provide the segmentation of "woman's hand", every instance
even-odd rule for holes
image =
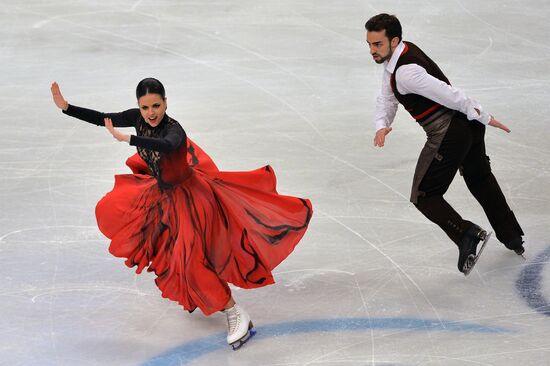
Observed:
[[[493,117],[491,115],[491,118],[488,124],[489,125],[503,130],[508,133],[512,132],[511,131],[508,127],[497,120]]]
[[[111,133],[113,137],[119,141],[124,142],[130,142],[130,135],[120,132],[114,128],[112,121],[109,117],[104,119],[106,129]]]
[[[51,86],[51,91],[54,103],[55,103],[57,107],[65,111],[68,109],[68,103],[64,98],[60,91],[59,84],[58,86],[57,82],[53,82]]]

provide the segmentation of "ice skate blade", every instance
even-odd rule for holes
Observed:
[[[242,338],[235,342],[230,344],[232,347],[233,351],[235,351],[239,349],[253,337],[256,333],[257,332],[253,329],[253,325],[250,321],[247,333]]]
[[[518,250],[514,250],[515,254],[517,254],[517,255],[522,257],[522,258],[526,259],[524,255],[523,254],[525,253],[525,249],[523,248],[522,248]]]
[[[253,337],[256,333],[256,331],[252,329],[250,330],[249,330],[245,336],[236,342],[235,342],[231,344],[233,351],[235,351],[239,349]]]
[[[463,272],[465,276],[468,276],[474,267],[483,251],[485,246],[489,240],[493,232],[489,232],[484,238],[480,248],[479,249],[476,255],[470,254],[466,260],[463,267]]]

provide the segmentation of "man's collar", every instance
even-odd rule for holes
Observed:
[[[405,45],[403,41],[400,41],[400,42],[396,48],[395,48],[393,53],[392,56],[389,61],[386,61],[385,66],[385,68],[388,72],[393,74],[395,70],[396,65],[399,58],[405,48]]]

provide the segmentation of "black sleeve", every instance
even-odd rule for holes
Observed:
[[[108,117],[112,120],[114,127],[135,127],[140,114],[138,109],[136,108],[117,113],[105,113],[94,110],[72,105],[69,105],[66,111],[64,109],[63,113],[65,114],[99,126],[104,126],[104,118]]]
[[[168,152],[176,149],[186,141],[186,134],[182,127],[178,124],[175,124],[167,127],[162,136],[157,138],[141,136],[131,135],[130,140],[130,145],[162,152]]]

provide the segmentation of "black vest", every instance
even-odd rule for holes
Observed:
[[[408,64],[416,64],[422,67],[432,76],[450,85],[449,81],[434,61],[429,58],[423,51],[411,42],[404,42],[405,47],[396,64],[394,72],[391,76],[390,82],[393,91],[396,98],[412,116],[418,122],[424,121],[438,111],[442,106],[435,102],[427,98],[417,94],[400,94],[397,89],[395,74],[400,66]]]

